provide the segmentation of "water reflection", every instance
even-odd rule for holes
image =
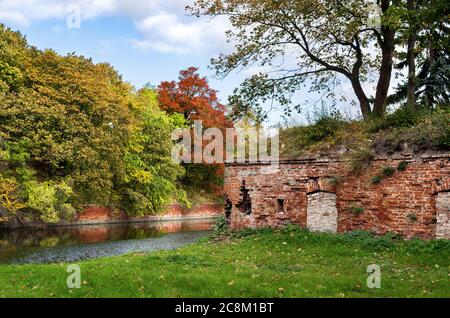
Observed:
[[[215,221],[213,218],[205,220],[195,220],[152,222],[128,224],[104,225],[73,227],[60,227],[39,229],[0,230],[0,263],[36,263],[63,262],[107,256],[117,255],[134,251],[148,251],[158,249],[167,249],[176,248],[196,241],[199,237],[204,236],[210,231]]]

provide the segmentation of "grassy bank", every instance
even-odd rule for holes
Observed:
[[[324,110],[315,113],[309,124],[305,126],[294,125],[293,127],[284,128],[281,132],[280,139],[282,145],[281,156],[288,158],[293,158],[305,155],[322,155],[326,156],[338,154],[345,157],[355,158],[363,152],[372,155],[383,155],[403,152],[420,153],[426,151],[450,151],[450,106],[434,111],[427,111],[423,110],[413,113],[404,109],[400,109],[382,118],[374,118],[364,121],[355,120],[347,118],[338,112],[328,112]]]
[[[66,287],[67,265],[48,265],[0,266],[0,297],[450,297],[450,241],[425,242],[416,240],[405,242],[390,236],[376,238],[364,232],[356,232],[343,235],[315,234],[294,227],[290,227],[279,231],[265,230],[243,232],[224,239],[207,239],[199,243],[177,250],[93,260],[81,263],[82,279],[81,289],[70,290]],[[371,264],[381,265],[381,289],[369,289],[366,285],[367,276],[366,269]]]

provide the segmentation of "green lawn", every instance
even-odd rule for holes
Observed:
[[[292,227],[277,231],[267,230],[247,231],[219,241],[211,239],[177,250],[99,259],[80,263],[83,283],[80,289],[69,290],[66,286],[66,264],[46,265],[0,266],[0,297],[400,297],[450,297],[450,242],[445,240],[431,242],[415,241],[406,242],[387,237],[375,238],[363,233],[352,233],[344,235],[314,234]],[[381,289],[369,289],[366,284],[367,275],[366,270],[369,264],[381,265]]]

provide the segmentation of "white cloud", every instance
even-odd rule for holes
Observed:
[[[82,19],[93,19],[106,16],[120,16],[130,19],[139,33],[140,39],[130,39],[131,45],[135,48],[145,50],[154,50],[167,53],[172,52],[181,54],[201,50],[223,50],[226,45],[225,31],[229,28],[228,20],[224,19],[215,19],[211,21],[186,16],[185,6],[192,4],[193,0],[0,0],[0,21],[20,26],[29,26],[36,21],[54,19],[63,20],[67,19],[67,8],[71,5],[80,5]]]

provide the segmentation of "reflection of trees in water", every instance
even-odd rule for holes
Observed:
[[[21,245],[19,246],[42,247],[47,247],[56,246],[63,243],[66,244],[77,241],[73,238],[71,233],[66,231],[62,228],[36,228],[32,229],[28,228],[26,229],[0,230],[0,240],[7,243],[1,245],[8,246],[14,246]]]
[[[210,230],[216,220],[213,219],[209,220],[195,220],[155,222],[89,226],[69,227],[36,228],[9,230],[0,230],[0,249],[4,250],[4,246],[52,247],[60,245],[70,245],[82,243],[93,243],[107,241],[113,241],[131,239],[142,239],[161,236],[167,233]]]

